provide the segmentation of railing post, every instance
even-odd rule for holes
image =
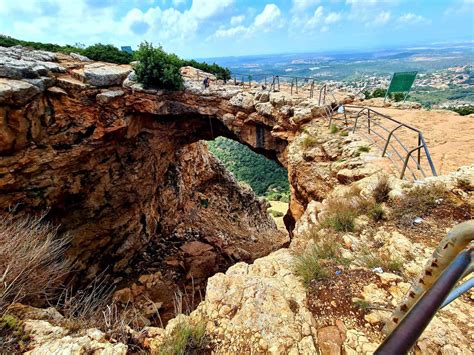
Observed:
[[[417,156],[417,165],[419,171],[421,168],[420,164],[421,162],[421,149],[422,148],[418,149]],[[418,146],[421,146],[421,137],[419,132],[418,135]]]
[[[368,134],[372,133],[371,132],[371,128],[370,127],[371,123],[371,119],[370,112],[371,112],[369,108],[368,113]]]
[[[414,151],[418,149],[418,150],[422,148],[423,146],[424,145],[419,145],[419,146],[415,148],[408,152],[408,153],[405,159],[401,174],[400,179],[403,179],[408,163],[409,159]]]
[[[277,77],[278,87],[278,91],[280,91],[280,84],[279,77],[277,74],[276,79]]]
[[[296,90],[296,94],[298,94],[298,79],[296,76],[295,80]]]
[[[388,138],[387,136],[387,140],[382,153],[382,157],[384,157],[386,152],[392,135],[393,135],[394,131],[403,126],[401,125],[399,125],[390,132]]]

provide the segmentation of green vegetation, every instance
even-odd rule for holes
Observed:
[[[338,125],[332,124],[331,123],[330,129],[330,133],[333,134],[337,133],[339,130],[340,129],[336,126]]]
[[[286,170],[276,163],[252,151],[247,147],[235,141],[223,137],[219,137],[212,141],[208,142],[209,149],[225,166],[228,170],[232,172],[237,180],[245,182],[250,185],[254,192],[260,196],[265,196],[271,200],[279,200],[283,202],[288,202],[289,190],[288,178]]]
[[[120,50],[116,47],[112,45],[107,45],[99,43],[85,48],[81,50],[79,54],[81,54],[93,60],[97,61],[101,61],[114,63],[121,64],[127,64],[131,62],[133,57],[132,55],[126,52]],[[77,52],[77,50],[73,52]]]
[[[367,311],[370,307],[370,303],[368,301],[360,299],[354,301],[354,305],[358,308],[364,311]]]
[[[447,89],[439,89],[428,87],[419,88],[415,91],[410,94],[410,101],[415,101],[420,103],[423,107],[427,108],[431,108],[432,106],[437,105],[453,100],[474,101],[474,93],[472,89],[455,86]]]
[[[166,337],[162,345],[158,354],[161,355],[167,355],[171,354],[176,355],[180,355],[190,353],[199,353],[199,351],[204,349],[207,345],[208,340],[206,336],[206,327],[204,322],[196,325],[190,324],[183,321],[177,324],[170,336]]]
[[[344,130],[340,132],[340,136],[341,136],[345,137],[349,135],[349,132],[346,130]]]
[[[340,256],[340,246],[339,244],[329,240],[319,240],[301,255],[295,257],[294,268],[296,275],[302,278],[304,284],[307,288],[313,280],[318,280],[326,278],[329,274],[328,263],[347,265],[347,260]]]
[[[269,209],[268,212],[274,217],[283,217],[284,215],[284,213],[280,211],[272,210],[274,209]]]
[[[467,115],[472,114],[474,113],[474,106],[470,105],[469,106],[455,107],[448,108],[451,110],[458,113],[459,115],[463,116]]]
[[[166,53],[161,47],[154,48],[152,44],[145,42],[140,45],[138,50],[135,54],[136,58],[139,62],[134,68],[136,74],[137,80],[147,87],[156,87],[171,90],[179,90],[183,88],[184,81],[180,74],[181,63],[181,59],[175,55]]]
[[[184,66],[192,66],[196,68],[215,75],[218,79],[227,80],[231,77],[229,69],[215,64],[200,63],[194,60],[185,60],[181,59],[175,55],[164,52],[161,47],[155,48],[150,44],[146,42],[141,44],[138,51],[132,54],[125,52],[110,44],[97,44],[86,47],[82,44],[68,45],[63,46],[55,44],[19,40],[11,37],[0,35],[0,46],[6,47],[10,47],[18,45],[35,49],[68,54],[72,52],[86,56],[93,60],[121,64],[127,64],[135,60],[146,61],[137,66],[140,73],[139,80],[146,85],[153,86],[153,85],[167,89],[180,89],[182,86],[182,79],[179,74],[179,69]]]
[[[368,152],[370,151],[370,147],[363,145],[365,146],[362,146],[358,147],[358,152]]]
[[[369,210],[369,214],[372,219],[377,222],[378,221],[385,219],[385,211],[382,206],[378,203],[377,203],[373,205],[373,207]]]
[[[380,88],[376,88],[371,94],[371,92],[367,90],[363,92],[365,99],[378,98],[384,98],[386,94],[386,89]],[[405,97],[405,93],[400,92],[396,92],[389,95],[389,98],[397,102],[402,101],[403,101]]]
[[[20,40],[5,36],[0,35],[0,46],[9,47],[19,45],[26,47],[30,47],[34,49],[68,54],[72,52],[86,56],[92,60],[110,62],[120,64],[128,64],[133,60],[133,56],[129,53],[123,52],[113,45],[97,44],[88,47],[84,47],[82,44],[68,45],[63,46],[55,44],[26,41]]]
[[[328,272],[321,263],[320,258],[321,260],[320,253],[318,246],[314,246],[313,248],[301,255],[296,257],[295,262],[295,274],[302,278],[304,284],[307,288],[309,286],[312,280],[318,280],[326,278],[328,276]]]

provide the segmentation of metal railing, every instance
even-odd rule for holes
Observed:
[[[315,78],[298,76],[278,75],[259,73],[232,73],[231,78],[229,81],[236,86],[238,85],[245,89],[246,88],[250,89],[256,84],[262,85],[262,88],[271,92],[278,92],[282,89],[281,85],[284,83],[289,87],[290,95],[298,95],[303,94],[307,91],[308,98],[313,99],[316,92],[318,104],[319,106],[326,105],[327,98],[330,93],[335,103],[336,99],[333,92],[329,89],[328,85],[324,83],[317,89],[317,82]],[[197,75],[197,80],[199,81],[204,78],[198,70]]]
[[[388,157],[398,168],[398,164],[392,159],[392,155],[388,150],[390,147],[392,153],[403,163],[402,167],[399,171],[401,180],[405,177],[407,170],[411,173],[414,180],[418,178],[416,171],[420,172],[423,178],[427,176],[423,167],[422,160],[422,156],[425,158],[432,175],[437,176],[436,170],[433,163],[431,156],[422,132],[418,129],[372,109],[364,106],[348,105],[341,105],[343,112],[337,112],[338,108],[332,111],[329,117],[329,127],[338,119],[337,115],[341,114],[344,121],[345,128],[350,128],[354,133],[358,129],[362,128],[367,129],[367,137],[382,150],[382,157]],[[402,129],[415,133],[417,141],[416,147],[407,148],[404,141],[395,133]],[[388,128],[380,122],[383,120],[396,127]],[[415,164],[416,170],[412,169],[410,162]],[[351,129],[349,120],[353,121],[353,125]],[[402,153],[396,146],[401,147]],[[416,158],[412,155],[416,152]]]
[[[460,252],[451,264],[442,273],[431,288],[427,290],[423,296],[419,299],[397,326],[378,348],[374,354],[406,354],[413,347],[417,340],[429,323],[439,309],[443,307],[447,299],[450,299],[450,292],[459,280],[472,270],[470,268],[474,260],[474,247],[472,246]],[[452,298],[460,294],[455,294]]]
[[[315,98],[315,94],[317,87],[317,82],[315,78],[298,76],[263,74],[264,73],[251,74],[233,73],[232,76],[234,85],[240,85],[251,88],[253,83],[262,84],[264,88],[268,89],[271,92],[281,91],[281,86],[284,82],[288,86],[291,95],[297,95],[307,93],[309,99]],[[328,94],[331,93],[335,101],[334,96],[326,84],[322,84],[319,88],[317,100],[319,106],[326,104]]]

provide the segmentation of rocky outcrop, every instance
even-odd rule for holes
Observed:
[[[68,56],[13,48],[0,51],[5,72],[13,72],[17,66],[16,60],[28,61],[28,68],[43,68],[35,74],[19,72],[21,79],[12,75],[0,81],[0,122],[3,128],[0,135],[0,207],[5,210],[15,205],[18,212],[37,213],[48,211],[47,217],[75,236],[70,254],[78,259],[78,269],[87,269],[94,275],[100,264],[112,266],[115,271],[123,270],[134,255],[158,235],[181,235],[205,234],[218,249],[227,248],[226,243],[242,239],[242,234],[267,242],[266,231],[273,231],[263,206],[244,194],[224,171],[197,141],[223,135],[241,142],[288,168],[292,189],[292,205],[286,222],[290,231],[311,198],[321,199],[336,180],[335,162],[345,154],[343,150],[324,147],[322,155],[313,157],[314,162],[327,161],[325,171],[314,173],[304,167],[307,163],[302,155],[295,154],[288,161],[288,145],[299,151],[298,142],[294,140],[302,123],[296,123],[293,116],[300,108],[308,111],[308,117],[321,117],[321,112],[314,101],[293,97],[283,92],[246,91],[238,86],[216,84],[204,90],[200,81],[185,76],[185,91],[174,92],[146,89],[134,82],[130,67],[103,63],[84,63]],[[40,79],[47,75],[48,80],[42,87],[27,83],[27,76],[36,76]],[[213,185],[222,185],[221,191],[211,192],[230,198],[215,200],[206,194]],[[237,214],[233,207],[239,198],[244,198],[245,216]],[[197,228],[196,218],[224,207]],[[89,260],[98,251],[106,257],[92,267]],[[325,123],[319,121],[318,134],[325,135]],[[259,107],[261,103],[272,106],[262,111]],[[224,230],[236,232],[230,238]],[[194,71],[184,67],[183,74]]]

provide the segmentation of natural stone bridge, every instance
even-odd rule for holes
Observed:
[[[121,270],[156,235],[193,241],[192,233],[199,231],[209,243],[220,248],[230,259],[245,259],[248,252],[255,258],[285,243],[286,238],[277,232],[266,212],[266,205],[240,188],[235,181],[198,141],[223,136],[239,141],[287,168],[291,190],[290,210],[284,218],[290,233],[309,201],[323,199],[335,183],[359,179],[372,172],[347,139],[327,132],[325,117],[326,107],[319,107],[316,100],[297,98],[283,92],[271,92],[212,82],[209,89],[203,89],[194,68],[182,68],[186,90],[175,92],[145,89],[134,81],[131,67],[100,63],[88,63],[66,55],[16,48],[0,49],[0,208],[4,210],[15,208],[17,212],[46,213],[47,218],[74,235],[71,252],[79,261],[79,270],[88,267],[91,276],[106,265],[112,264],[115,270]],[[247,238],[250,233],[262,242],[259,248],[249,247]],[[316,137],[308,149],[300,148],[309,134]],[[224,234],[231,240],[243,240],[239,247],[228,247]],[[213,195],[212,214],[201,206]],[[97,250],[104,256],[91,267],[90,259],[96,259]],[[309,122],[316,124],[308,128],[302,127]]]

